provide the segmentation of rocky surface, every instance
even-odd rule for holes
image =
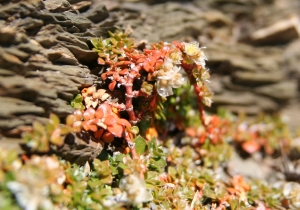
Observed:
[[[27,130],[34,120],[45,121],[51,112],[63,118],[74,111],[69,104],[74,95],[79,93],[80,88],[91,85],[98,77],[90,73],[92,68],[96,64],[97,54],[89,47],[89,40],[94,37],[98,37],[106,34],[107,28],[98,26],[98,23],[108,17],[108,12],[104,6],[94,8],[91,1],[64,1],[48,0],[44,1],[36,0],[26,1],[0,1],[0,101],[0,129],[1,137],[0,144],[10,148],[14,147],[18,148],[20,133]],[[97,146],[76,139],[60,150],[61,155],[70,159],[82,159],[76,162],[86,161],[83,154],[91,154],[98,150]],[[72,146],[72,154],[68,152]],[[100,153],[96,152],[96,156]]]
[[[96,0],[92,1],[70,0],[44,0],[8,1],[0,0],[0,132],[2,145],[14,137],[18,137],[23,130],[35,120],[44,121],[51,112],[59,115],[62,119],[74,110],[69,105],[69,101],[79,92],[80,88],[87,86],[98,80],[98,75],[92,73],[97,71],[97,55],[91,48],[90,39],[95,37],[106,36],[108,30],[123,28],[129,32],[133,30],[132,37],[150,42],[181,40],[186,41],[199,41],[201,46],[206,46],[205,53],[209,59],[207,65],[211,72],[212,77],[210,86],[215,95],[212,111],[221,106],[225,107],[236,113],[243,111],[250,115],[255,115],[261,112],[276,112],[283,109],[283,113],[289,113],[290,121],[294,126],[300,118],[293,114],[288,110],[296,110],[300,103],[299,97],[300,77],[299,61],[300,57],[300,37],[299,15],[300,5],[298,0],[291,0],[289,4],[281,0],[221,1],[223,0],[165,1],[127,1]],[[283,21],[287,28],[282,28]],[[94,151],[95,147],[91,147],[90,151]]]

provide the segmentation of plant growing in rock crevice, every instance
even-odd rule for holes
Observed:
[[[95,102],[93,107],[89,107],[85,112],[80,114],[86,117],[81,117],[78,111],[72,115],[78,117],[68,117],[76,119],[68,123],[76,127],[80,124],[84,129],[99,133],[99,127],[106,130],[114,136],[125,138],[134,158],[137,158],[132,138],[133,136],[130,128],[139,122],[145,120],[146,116],[151,115],[157,108],[158,102],[173,94],[173,88],[179,88],[185,83],[187,78],[194,87],[198,103],[198,107],[202,123],[206,127],[204,112],[204,105],[210,106],[211,102],[211,93],[205,83],[209,78],[209,74],[205,67],[206,56],[196,42],[188,43],[180,43],[176,42],[172,43],[162,43],[154,44],[148,49],[138,50],[133,39],[129,38],[126,34],[118,31],[114,33],[109,33],[110,37],[105,39],[93,39],[92,42],[94,49],[99,55],[98,64],[106,66],[106,71],[101,74],[101,78],[108,83],[106,88],[113,93],[117,88],[117,92],[123,92],[122,96],[117,98],[117,102],[110,99],[103,102]],[[118,113],[126,111],[127,115],[126,119],[117,117],[125,115]],[[143,103],[148,103],[149,107],[135,105]],[[116,109],[115,114],[111,115],[113,108]],[[106,116],[103,112],[105,106],[105,111],[109,112]],[[116,129],[120,132],[117,133],[112,129]],[[84,118],[83,123],[78,122]],[[98,113],[102,112],[101,117]],[[97,120],[95,120],[94,115],[96,116]]]

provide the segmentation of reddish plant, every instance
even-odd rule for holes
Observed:
[[[198,42],[186,43],[163,43],[153,44],[150,49],[138,50],[134,44],[134,40],[128,37],[123,33],[118,31],[114,33],[109,33],[110,38],[104,39],[93,39],[94,50],[99,54],[98,64],[106,66],[106,71],[101,74],[101,78],[107,83],[106,88],[112,93],[103,97],[104,92],[97,90],[93,87],[83,90],[82,93],[87,110],[83,112],[77,111],[68,119],[69,123],[77,130],[82,129],[93,132],[97,138],[105,138],[107,142],[113,141],[112,137],[124,138],[127,142],[133,156],[137,157],[132,139],[133,135],[130,130],[132,126],[143,120],[146,114],[151,113],[156,109],[160,96],[164,101],[167,96],[174,94],[172,89],[180,87],[185,81],[187,77],[194,87],[197,97],[201,120],[208,134],[208,128],[205,122],[204,109],[204,105],[210,106],[211,102],[211,93],[205,85],[205,81],[209,79],[209,75],[205,68],[205,62],[206,58],[202,50],[198,46]],[[116,96],[117,101],[112,99],[115,92],[119,92],[125,90],[123,97]],[[133,104],[133,98],[139,98],[140,104],[146,103],[136,108]],[[126,111],[127,113],[126,119],[120,117],[119,112]],[[185,70],[186,76],[182,75]]]

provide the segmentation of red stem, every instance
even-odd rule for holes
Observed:
[[[136,151],[134,142],[132,140],[129,135],[127,131],[125,131],[125,140],[126,140],[131,151],[131,152],[133,159],[138,159],[138,156]]]
[[[197,96],[197,101],[198,107],[200,118],[201,121],[206,131],[208,131],[208,126],[205,121],[205,112],[202,101],[203,95],[203,93],[200,88],[197,84],[196,82],[193,86],[194,86],[194,90]]]

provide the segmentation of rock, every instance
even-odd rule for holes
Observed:
[[[279,83],[269,85],[261,86],[263,87],[258,87],[254,89],[254,92],[257,93],[268,96],[276,100],[284,102],[287,102],[288,100],[296,98],[298,96],[297,87],[298,89],[297,81],[293,80],[288,80],[290,81],[283,81]]]
[[[74,112],[74,108],[70,106],[67,102],[59,98],[53,99],[47,97],[39,96],[41,97],[37,97],[35,101],[35,104],[41,107],[44,107],[48,114],[53,113],[54,113],[60,117],[64,118],[68,115],[73,113]]]
[[[36,70],[38,69],[40,71],[52,71],[53,73],[69,75],[85,78],[83,77],[86,77],[88,73],[89,75],[89,69],[80,67],[79,66],[63,65],[44,64],[42,63],[32,63],[28,64],[28,67],[35,71]]]
[[[28,41],[28,37],[23,33],[17,32],[16,29],[8,26],[5,27],[1,27],[0,30],[0,44],[7,45],[11,44],[15,44],[24,43]]]
[[[29,101],[33,101],[37,98],[36,97],[40,95],[40,96],[47,97],[53,99],[57,98],[57,94],[52,85],[44,83],[41,79],[37,78],[25,78],[21,76],[13,76],[8,79],[6,78],[0,78],[0,85],[1,89],[0,92],[0,96],[6,96],[18,98]]]
[[[78,29],[79,27],[80,31],[85,31],[89,28],[92,23],[90,20],[84,17],[77,14],[72,13],[72,12],[67,11],[63,13],[67,19],[71,21],[73,25],[75,25]]]
[[[49,48],[56,45],[57,43],[56,36],[57,34],[65,32],[65,30],[59,25],[52,24],[48,24],[48,25],[42,27],[35,37],[34,39],[45,48]]]
[[[71,4],[66,0],[46,0],[43,2],[46,9],[51,12],[62,12],[70,9],[71,8]]]
[[[30,55],[29,54],[14,47],[10,47],[8,48],[2,48],[4,51],[5,52],[9,54],[13,55],[20,59],[22,61],[26,61],[29,57]]]
[[[0,76],[12,76],[16,75],[16,73],[12,71],[5,69],[0,68]]]
[[[255,72],[250,72],[236,71],[238,72],[234,72],[232,76],[232,81],[236,84],[240,84],[246,86],[258,86],[266,84],[270,84],[279,82],[284,78],[284,74],[282,71],[266,72],[259,72],[261,71]]]
[[[22,1],[17,3],[9,2],[7,4],[0,7],[0,18],[5,19],[5,20],[10,17],[21,18],[19,17],[24,17],[24,18],[29,16],[42,8],[42,2],[39,0],[28,0],[26,1]]]
[[[8,97],[4,97],[0,96],[1,101],[0,106],[0,118],[5,119],[9,119],[19,115],[26,114],[30,114],[41,115],[45,113],[45,110],[42,108],[34,105],[33,103],[25,101],[15,98]],[[0,124],[0,128],[5,129],[7,129],[7,127],[11,127],[12,126],[2,124],[1,126]]]
[[[288,72],[290,72],[289,78],[293,78],[298,80],[298,89],[300,92],[300,68],[299,64],[300,56],[300,39],[297,40],[289,44],[284,52],[283,56],[284,64],[284,69]]]
[[[64,14],[57,13],[43,12],[39,12],[35,15],[38,17],[35,17],[43,20],[45,24],[55,24],[59,25],[63,27],[69,28],[73,26],[74,24],[69,20],[67,18]]]
[[[14,27],[18,27],[19,29],[30,30],[38,28],[42,26],[43,26],[44,22],[42,20],[36,19],[29,17],[27,17],[23,19],[19,19],[13,22],[12,24]]]
[[[0,47],[0,67],[3,68],[8,69],[14,72],[21,74],[23,73],[23,63],[19,58],[12,54],[5,52],[4,49]]]
[[[85,10],[89,9],[92,4],[92,2],[90,1],[83,1],[76,3],[72,5],[72,9],[75,10],[79,10],[80,12]]]
[[[235,113],[243,112],[249,115],[253,115],[264,112],[272,113],[278,110],[278,106],[276,102],[266,97],[258,96],[250,92],[237,92],[227,91],[221,94],[214,95],[213,100],[212,109],[216,109],[219,107],[225,108]]]
[[[221,12],[216,10],[212,10],[204,13],[204,16],[207,22],[210,24],[217,26],[231,26],[233,23],[229,16],[228,16]]]
[[[55,46],[49,49],[43,51],[43,54],[51,61],[55,63],[65,64],[70,65],[77,65],[79,64],[78,61],[70,51],[66,48],[58,44],[58,45]]]
[[[71,45],[79,47],[83,49],[84,50],[89,50],[89,49],[88,45],[84,42],[83,42],[80,40],[74,35],[67,33],[61,33],[63,34],[58,34],[56,38],[57,40],[67,44],[71,44]]]
[[[98,23],[102,21],[108,17],[109,16],[108,11],[104,5],[100,5],[96,7],[94,7],[86,12],[82,14],[84,15],[84,16],[94,23]]]
[[[45,55],[39,54],[33,54],[35,55],[31,55],[29,59],[28,58],[28,62],[24,65],[27,67],[29,67],[31,63],[46,63],[50,64],[51,62],[47,59]],[[39,69],[35,69],[33,70],[37,70]]]
[[[265,44],[284,43],[296,39],[300,37],[300,19],[295,13],[292,17],[285,20],[278,21],[271,25],[265,28],[262,28],[252,33],[249,38],[249,42],[253,43],[254,44]]]
[[[18,49],[28,53],[36,53],[42,50],[43,49],[36,41],[32,40],[28,41],[30,42],[19,44],[17,47]]]
[[[95,51],[91,50],[85,50],[79,47],[71,45],[63,45],[71,51],[74,55],[82,64],[86,64],[87,65],[93,62],[96,62],[98,55]]]

